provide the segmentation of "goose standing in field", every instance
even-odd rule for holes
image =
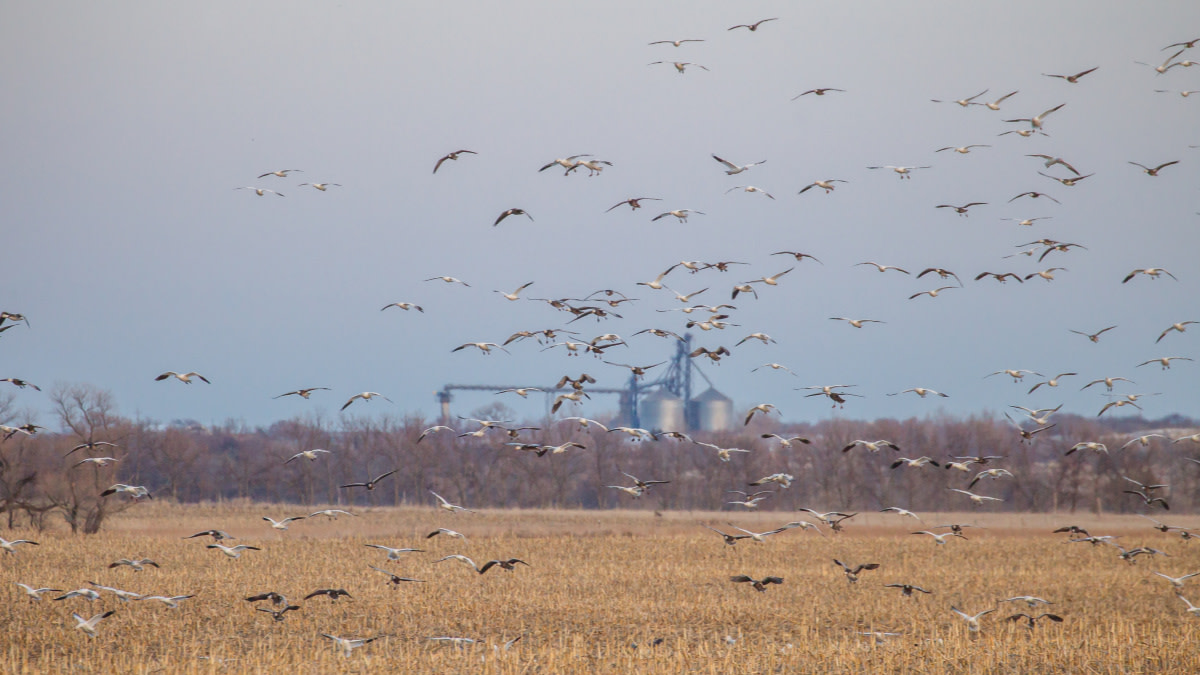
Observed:
[[[429,491],[438,501],[438,507],[451,513],[466,512],[475,513],[475,511],[465,507],[451,503],[443,497],[430,489]]]
[[[90,637],[96,637],[99,622],[108,617],[116,613],[114,609],[95,615],[87,619],[76,613],[72,613],[72,617],[77,621],[75,628],[82,631]]]
[[[193,377],[197,378],[206,383],[210,383],[210,381],[202,375],[196,372],[179,373],[174,371],[168,371],[156,377],[155,376],[155,381],[161,381],[171,377],[173,377],[186,384],[190,384]]]
[[[302,451],[295,454],[285,461],[285,465],[297,459],[303,458],[314,462],[319,456],[319,454],[331,454],[331,451],[318,448],[316,449]]]
[[[346,403],[342,406],[340,410],[344,410],[350,406],[355,400],[360,400],[368,401],[376,397],[381,398],[389,402],[393,402],[389,398],[377,392],[366,391],[354,395],[348,399]]]
[[[42,595],[48,592],[63,592],[63,589],[50,588],[46,587],[40,588],[35,588],[20,582],[13,582],[19,586],[32,601],[40,601]]]
[[[218,543],[207,544],[206,548],[213,549],[217,549],[222,553],[227,556],[235,559],[240,558],[241,554],[246,550],[261,551],[262,549],[253,546],[245,545],[240,545],[228,547]]]
[[[476,152],[465,149],[461,149],[449,153],[440,158],[436,163],[432,173],[436,174],[441,165],[446,161],[457,161],[462,154],[477,154]]]

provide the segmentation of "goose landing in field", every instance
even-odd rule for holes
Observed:
[[[36,545],[40,545],[38,542],[20,539],[10,541],[0,537],[0,549],[2,549],[9,554],[15,554],[17,551],[16,546],[21,544]]]
[[[76,613],[72,613],[72,617],[76,620],[77,624],[75,628],[82,631],[90,637],[94,637],[98,634],[96,630],[100,621],[114,614],[115,610],[110,610],[103,613],[94,615],[88,620]]]
[[[438,507],[452,513],[462,512],[476,513],[472,510],[462,506],[453,504],[435,492],[431,490],[429,491],[438,501]]]
[[[261,549],[257,547],[245,545],[239,545],[232,547],[228,547],[218,543],[214,543],[206,546],[206,548],[213,549],[218,549],[222,553],[227,556],[235,559],[240,558],[241,554],[246,550],[261,551]]]
[[[336,648],[341,648],[344,657],[349,658],[355,648],[359,648],[387,636],[380,636],[369,638],[360,639],[350,638],[344,638],[324,633],[320,633],[324,637],[333,640]]]

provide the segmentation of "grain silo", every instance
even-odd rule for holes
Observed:
[[[732,427],[733,413],[733,403],[731,399],[710,386],[707,390],[692,398],[690,402],[690,416],[694,422],[694,429],[705,431],[725,431]]]
[[[685,429],[684,402],[682,398],[672,393],[667,388],[658,388],[642,398],[639,403],[640,421],[643,427],[654,432],[665,431],[681,431]]]

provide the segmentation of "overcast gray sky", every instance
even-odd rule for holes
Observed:
[[[87,382],[113,391],[124,414],[153,419],[242,420],[255,426],[320,409],[332,415],[353,393],[377,390],[396,402],[354,403],[347,415],[437,414],[433,393],[447,383],[545,384],[586,370],[607,386],[623,386],[628,371],[525,341],[490,356],[453,348],[467,341],[503,342],[512,332],[563,326],[569,317],[538,301],[507,302],[497,293],[533,281],[522,296],[561,299],[612,287],[640,300],[615,310],[625,318],[571,323],[584,339],[612,331],[629,339],[606,357],[629,365],[659,362],[674,349],[667,340],[632,333],[652,326],[683,332],[685,319],[671,293],[636,286],[682,260],[747,262],[726,273],[672,271],[665,283],[709,305],[728,301],[733,284],[797,267],[756,299],[738,297],[726,331],[695,332],[696,345],[733,348],[733,355],[703,369],[740,409],[772,401],[789,421],[999,411],[1012,404],[1094,414],[1109,400],[1086,382],[1106,375],[1132,378],[1118,393],[1162,393],[1139,401],[1148,415],[1200,413],[1199,362],[1134,367],[1161,355],[1200,358],[1200,326],[1154,341],[1173,322],[1200,319],[1200,97],[1155,92],[1200,89],[1200,68],[1151,69],[1176,51],[1165,45],[1200,37],[1200,4],[1193,2],[820,3],[655,2],[331,3],[265,1],[252,3],[6,3],[0,10],[0,231],[4,245],[0,310],[25,313],[31,324],[0,333],[0,374],[40,384]],[[933,265],[956,272],[965,287],[909,300],[908,295],[947,284],[854,265],[869,259],[918,272]],[[537,169],[556,158],[583,152],[613,162],[599,177]],[[792,387],[853,382],[861,395],[840,412]],[[1035,393],[992,371],[1017,368],[1080,375]],[[1087,246],[1037,259],[1002,257],[1041,237]],[[1030,273],[1053,266],[1067,268],[1051,282],[972,281],[982,271]],[[1089,178],[1069,188],[1037,174],[1072,175],[1061,166],[1046,168],[1028,152],[1063,157]],[[1045,120],[1046,136],[997,135],[1030,126],[1003,122],[1064,104]],[[988,102],[1015,90],[998,111],[946,103],[985,90]],[[152,381],[164,370],[200,371],[213,385]],[[461,415],[503,396],[463,392],[454,404]],[[48,420],[48,397],[26,389],[17,401]],[[615,409],[615,398],[601,396],[572,411],[595,416]],[[740,164],[768,160],[741,175],[726,176],[712,153]],[[871,165],[931,165],[907,181]],[[1166,267],[1171,278],[1122,280],[1133,268]],[[308,401],[271,396],[311,385],[331,387]],[[675,207],[702,210],[685,224],[652,216]],[[640,195],[663,198],[636,212],[610,205]],[[799,188],[827,177],[845,180],[832,194]],[[438,157],[461,148],[477,151],[430,173]],[[539,416],[542,403],[502,399],[524,416]],[[965,218],[935,205],[985,201]],[[885,396],[918,385],[951,397]],[[806,251],[824,265],[769,255],[778,250]],[[1155,178],[1126,162],[1158,164],[1179,159]],[[394,300],[419,303],[426,313],[379,309]],[[735,343],[751,332],[768,333],[778,344]],[[886,320],[857,330],[832,316]],[[1099,66],[1075,85],[1043,74],[1071,74]],[[1048,193],[1060,203],[1011,197],[1029,189]],[[421,281],[436,274],[459,277],[472,287]],[[787,364],[797,376],[751,368],[769,362]],[[510,206],[533,215],[491,225]],[[1096,345],[1068,330],[1095,331],[1111,325]],[[814,86],[847,91],[791,100]],[[964,156],[938,147],[989,144]],[[681,75],[658,60],[698,63]],[[755,32],[727,27],[773,17]],[[776,198],[734,190],[737,185],[758,185]],[[1026,228],[1003,218],[1051,217]],[[286,194],[258,196],[240,186],[263,186]],[[677,48],[648,41],[703,38]],[[301,182],[340,183],[322,194]],[[284,180],[259,173],[302,168]],[[1175,59],[1200,58],[1200,45]]]

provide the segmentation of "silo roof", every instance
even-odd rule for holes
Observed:
[[[692,399],[694,401],[731,401],[733,400],[713,388],[711,387],[706,390]]]

